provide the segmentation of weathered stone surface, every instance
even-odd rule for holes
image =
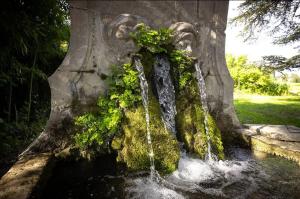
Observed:
[[[80,0],[71,2],[71,38],[68,52],[62,64],[49,79],[51,90],[51,114],[46,129],[38,139],[25,152],[64,148],[68,145],[72,131],[68,125],[72,123],[72,118],[76,115],[93,108],[99,95],[105,93],[107,88],[105,77],[110,74],[111,66],[120,64],[130,59],[130,54],[138,51],[129,37],[129,33],[134,30],[137,24],[142,22],[154,28],[169,27],[180,32],[178,43],[190,43],[193,55],[202,63],[201,67],[206,82],[209,108],[216,121],[219,128],[224,131],[230,130],[234,126],[239,126],[239,122],[236,116],[233,105],[233,81],[226,66],[225,57],[225,32],[227,19],[228,1],[111,1],[96,1]]]
[[[260,151],[279,156],[292,160],[296,161],[300,166],[300,143],[298,142],[289,142],[276,140],[265,137],[263,136],[257,135],[251,137],[251,145],[253,150],[255,150]]]
[[[245,125],[249,127],[250,131],[251,130],[258,133],[258,134],[272,139],[285,141],[300,142],[300,128],[294,127],[296,126],[277,125],[254,125],[248,124],[250,125]]]
[[[28,156],[24,157],[12,166],[12,168],[1,178],[0,183],[0,199],[27,199],[30,195],[37,184],[41,179],[47,166],[49,166],[50,161],[52,156],[51,154],[40,154],[33,156]]]
[[[240,141],[244,142],[245,145],[250,146],[254,151],[256,156],[259,153],[255,152],[258,151],[276,155],[284,157],[288,159],[294,160],[300,164],[300,142],[299,138],[300,132],[300,128],[294,126],[278,125],[268,125],[246,124],[246,128],[234,130],[233,135]]]

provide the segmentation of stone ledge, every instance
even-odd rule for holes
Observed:
[[[24,157],[15,163],[5,175],[1,178],[0,183],[0,199],[25,199],[29,198],[31,194],[34,190],[37,185],[41,180],[43,175],[46,168],[50,163],[53,156],[49,153],[43,153],[45,154],[32,155]]]
[[[300,128],[294,126],[288,125],[263,125],[249,124],[244,125],[250,129],[248,130],[250,130],[257,133],[257,134],[262,135],[269,138],[277,140],[295,142],[300,142]]]
[[[271,125],[245,124],[245,128],[239,129],[234,130],[233,135],[241,141],[246,145],[251,147],[253,151],[258,151],[267,153],[279,156],[295,161],[300,165],[300,128],[294,126],[288,125]]]
[[[275,140],[258,135],[251,137],[251,144],[252,150],[257,151],[265,152],[271,154],[279,156],[295,161],[300,165],[300,143],[296,142],[290,142]]]

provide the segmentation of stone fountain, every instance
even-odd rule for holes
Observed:
[[[138,51],[129,35],[138,23],[143,23],[153,28],[170,28],[176,33],[174,43],[178,49],[185,49],[189,48],[193,56],[201,62],[201,70],[205,79],[209,111],[215,120],[222,132],[227,132],[240,125],[233,107],[233,81],[226,66],[225,57],[225,32],[227,20],[228,1],[222,1],[123,1],[70,1],[71,17],[71,38],[68,52],[63,62],[53,75],[48,78],[51,90],[51,114],[45,130],[29,148],[26,152],[58,149],[62,149],[68,146],[72,132],[72,121],[73,117],[86,111],[93,109],[98,96],[105,93],[107,88],[105,78],[110,74],[112,65],[123,63],[130,60],[130,55]]]
[[[71,145],[74,131],[73,118],[95,108],[98,97],[106,94],[108,86],[105,80],[111,73],[112,65],[119,65],[132,60],[132,55],[140,50],[131,39],[130,34],[135,31],[138,24],[142,23],[154,29],[167,28],[173,30],[173,45],[178,49],[187,50],[196,60],[206,87],[206,96],[207,110],[210,116],[216,123],[215,129],[219,129],[225,134],[240,125],[233,107],[233,81],[226,66],[225,57],[225,32],[227,20],[228,1],[202,1],[198,0],[190,1],[97,1],[82,0],[78,1],[70,1],[71,17],[71,35],[68,52],[60,67],[48,78],[51,90],[51,113],[45,129],[37,139],[22,153],[21,157],[31,154],[46,152],[58,152],[62,151]],[[160,160],[172,161],[176,165],[179,159],[178,147],[173,138],[166,138],[168,142],[165,145],[171,148],[163,148],[163,150],[175,150],[178,155],[174,157],[170,154]],[[177,114],[188,115],[193,110],[178,106]],[[118,150],[119,158],[129,164],[124,155],[125,147]],[[202,153],[203,149],[195,146],[187,146],[188,150]],[[176,127],[184,132],[182,137],[189,136],[185,131],[191,124]],[[32,182],[32,186],[25,187],[21,193],[23,194],[30,190],[39,178],[35,178]],[[43,156],[43,163],[39,166],[40,174],[49,160]],[[177,168],[173,164],[171,168],[165,168],[173,171]],[[162,124],[155,121],[160,130]],[[193,142],[197,142],[196,138],[192,138]],[[184,99],[183,95],[179,97]],[[176,120],[181,122],[180,118]],[[161,134],[156,140],[160,138]]]
[[[159,167],[170,173],[179,167],[175,174],[191,169],[186,163],[191,162],[198,168],[207,169],[207,165],[200,160],[196,160],[179,153],[179,146],[176,137],[179,133],[187,151],[192,152],[203,158],[203,154],[208,153],[208,159],[213,159],[210,148],[214,148],[215,154],[222,158],[224,149],[216,147],[216,143],[220,142],[220,129],[224,137],[230,137],[255,149],[267,152],[272,151],[276,154],[290,158],[300,162],[299,149],[299,129],[290,126],[284,127],[280,126],[250,125],[242,128],[237,118],[233,105],[233,81],[226,66],[225,57],[225,32],[227,20],[228,1],[202,1],[198,0],[184,1],[113,1],[71,0],[70,4],[71,14],[71,36],[68,53],[60,66],[48,80],[51,88],[51,114],[44,131],[21,155],[19,160],[0,181],[0,198],[28,198],[34,189],[38,190],[45,179],[45,173],[49,173],[53,165],[53,152],[62,154],[72,143],[72,138],[74,134],[74,117],[95,109],[98,97],[106,94],[109,88],[105,80],[112,74],[112,65],[119,65],[135,60],[136,67],[139,72],[140,83],[143,91],[143,104],[125,112],[128,122],[122,126],[123,134],[120,139],[115,137],[112,144],[118,155],[117,160],[127,164],[128,168],[140,170],[147,168],[151,165],[151,172],[155,173],[155,162],[162,162]],[[170,75],[171,67],[168,59],[163,56],[156,56],[153,63],[154,83],[149,82],[149,72],[143,71],[144,67],[140,59],[132,56],[141,50],[136,46],[131,37],[141,23],[154,29],[167,28],[173,31],[173,45],[176,49],[185,50],[195,59],[196,76],[199,84],[192,88],[187,88],[187,94],[197,90],[198,95],[187,95],[174,92],[173,79]],[[198,130],[206,131],[207,146],[203,142]],[[202,104],[202,110],[207,113],[198,114],[196,110],[201,109],[198,103]],[[196,174],[201,177],[203,173],[196,168]],[[158,146],[158,141],[162,141],[164,145]],[[208,167],[213,164],[221,166],[217,162],[211,163]],[[135,155],[133,151],[137,151],[141,154]],[[197,116],[190,117],[195,111]],[[139,118],[139,120],[129,120],[132,118]],[[133,142],[132,135],[137,137]],[[146,164],[138,163],[145,160]],[[202,126],[195,124],[203,122]],[[218,136],[211,136],[210,132]],[[143,139],[149,142],[142,143]],[[178,162],[181,155],[182,161]],[[284,145],[276,142],[284,142]],[[160,113],[163,108],[165,112]],[[129,159],[128,153],[132,155]]]

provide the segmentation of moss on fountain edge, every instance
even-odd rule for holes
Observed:
[[[113,149],[118,151],[117,161],[125,163],[128,169],[133,171],[138,170],[148,170],[150,165],[148,150],[144,107],[141,105],[136,108],[132,108],[125,111],[125,119],[122,125],[122,133],[114,138],[111,145]],[[179,144],[174,136],[165,128],[160,115],[160,110],[158,102],[152,93],[149,91],[149,103],[150,125],[155,162],[156,169],[163,174],[167,174],[176,170],[180,156]]]
[[[160,107],[157,98],[155,97],[151,83],[153,72],[154,55],[145,49],[140,50],[141,61],[143,65],[146,78],[148,82],[148,89],[150,124],[150,128],[156,169],[163,174],[167,174],[176,171],[180,157],[180,153],[179,144],[176,138],[164,125],[162,120]],[[122,122],[121,133],[113,139],[111,146],[115,150],[117,150],[118,154],[117,161],[120,162],[125,163],[128,169],[133,171],[138,170],[148,170],[150,166],[150,163],[148,151],[149,147],[147,141],[147,134],[145,116],[145,111],[143,106],[141,103],[136,107],[130,108],[124,111],[124,121]]]
[[[205,132],[204,119],[204,113],[200,102],[200,98],[198,89],[197,84],[194,77],[189,84],[181,91],[179,93],[176,98],[176,105],[177,111],[176,120],[178,132],[181,139],[183,141],[188,152],[197,154],[201,159],[204,159],[207,152],[207,137]],[[224,159],[223,145],[221,139],[221,134],[212,116],[209,113],[208,118],[209,132],[213,155],[214,153],[220,159]]]
[[[167,131],[162,121],[160,107],[151,85],[153,77],[153,59],[155,55],[160,54],[167,55],[171,64],[171,75],[175,86],[177,110],[177,129],[189,152],[196,153],[202,159],[207,152],[207,139],[204,126],[204,116],[197,87],[196,79],[193,75],[194,71],[193,63],[195,59],[191,57],[184,51],[176,50],[172,43],[172,38],[171,31],[166,29],[154,30],[141,24],[137,32],[132,34],[132,38],[140,49],[138,53],[134,55],[141,58],[145,73],[149,86],[149,99],[150,127],[152,134],[152,140],[156,169],[162,173],[169,173],[176,170],[180,156],[179,143],[172,133]],[[77,144],[80,148],[88,152],[100,148],[94,152],[109,152],[109,148],[107,144],[110,140],[110,147],[118,153],[117,161],[124,163],[129,170],[149,170],[150,164],[148,150],[145,116],[144,108],[141,102],[139,93],[137,76],[132,64],[122,65],[123,72],[114,74],[109,78],[113,83],[107,95],[100,97],[98,101],[98,112],[95,114],[88,113],[77,119],[77,123],[83,131],[76,134]],[[209,116],[209,122],[210,134],[213,152],[220,158],[224,158],[220,132],[211,116]],[[103,113],[112,113],[119,113],[107,115]]]

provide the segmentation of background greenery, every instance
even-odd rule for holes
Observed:
[[[0,105],[0,174],[5,167],[13,162],[18,153],[22,151],[43,129],[49,115],[50,107],[50,90],[47,79],[57,68],[65,55],[67,49],[69,37],[69,29],[68,6],[64,0],[47,0],[43,1],[29,0],[11,0],[1,2],[0,13],[0,27],[1,31],[0,44],[0,92],[1,92]]]
[[[227,65],[231,75],[234,81],[234,85],[235,89],[239,90],[243,90],[244,92],[261,94],[272,95],[281,95],[288,94],[288,85],[285,83],[277,83],[273,75],[275,71],[271,71],[253,63],[249,63],[246,56],[241,56],[235,57],[231,55],[226,55]]]
[[[228,68],[234,81],[234,104],[239,119],[241,123],[264,124],[285,124],[294,125],[300,127],[300,83],[293,83],[298,81],[298,76],[292,76],[289,78],[274,78],[274,70],[269,70],[257,64],[249,63],[246,56],[241,56],[235,57],[231,55],[227,55],[226,58]]]
[[[271,124],[294,125],[300,127],[300,96],[265,96],[254,94],[248,94],[236,92],[234,96],[234,103],[238,117],[241,123],[248,124]]]

